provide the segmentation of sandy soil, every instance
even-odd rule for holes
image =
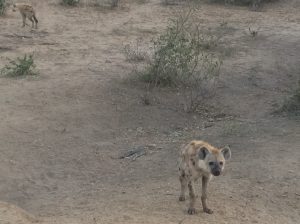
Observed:
[[[295,88],[300,76],[300,5],[298,1],[283,1],[269,5],[258,12],[250,12],[247,8],[203,3],[197,12],[205,27],[216,27],[226,21],[228,28],[222,41],[234,51],[225,59],[221,72],[221,81],[215,98],[209,104],[217,115],[210,118],[201,114],[186,114],[175,102],[176,95],[168,90],[160,90],[156,95],[156,100],[146,107],[141,101],[141,96],[144,92],[141,86],[126,81],[132,67],[123,54],[123,46],[140,38],[146,43],[166,27],[168,18],[183,6],[163,6],[156,0],[151,0],[144,3],[123,1],[118,9],[112,10],[87,7],[65,8],[52,1],[33,1],[40,22],[38,30],[32,30],[28,27],[22,29],[20,14],[9,11],[7,16],[0,19],[0,67],[7,63],[7,57],[14,58],[33,51],[39,76],[18,79],[1,77],[0,82],[0,201],[0,224],[61,223],[65,224],[141,223],[275,223],[297,224],[300,218],[300,175],[300,122],[299,118],[280,117],[270,115]],[[209,191],[209,205],[216,212],[212,215],[203,214],[199,199],[197,203],[198,214],[191,216],[187,215],[187,202],[178,202],[179,186],[177,175],[177,158],[179,146],[192,139],[204,139],[217,146],[231,144],[233,156],[223,176],[212,180]],[[118,158],[124,153],[137,147],[144,148],[146,154],[134,160]],[[256,38],[251,38],[247,31],[249,27],[260,30]],[[200,184],[197,188],[200,194]]]

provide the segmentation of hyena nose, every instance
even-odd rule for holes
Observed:
[[[214,176],[218,176],[222,173],[220,171],[216,171],[214,172],[213,173]]]

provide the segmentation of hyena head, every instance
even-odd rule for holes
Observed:
[[[223,148],[219,149],[213,148],[214,149],[209,149],[205,147],[200,148],[199,153],[199,157],[204,163],[206,170],[215,176],[219,176],[221,174],[225,167],[225,162],[231,158],[231,151],[228,145]]]
[[[15,12],[16,12],[17,8],[16,4],[13,4],[12,11]]]

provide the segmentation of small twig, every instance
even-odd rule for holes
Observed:
[[[54,43],[44,42],[45,43],[40,43],[40,45],[56,45],[58,43]]]
[[[8,51],[13,49],[10,47],[4,47],[0,46],[0,50],[4,51]]]
[[[15,36],[21,38],[32,38],[32,36],[29,36],[19,35],[15,33],[12,34]]]
[[[130,159],[135,160],[139,157],[144,156],[142,155],[146,155],[146,152],[144,148],[136,148],[138,149],[131,150],[120,156],[119,155],[119,159]]]

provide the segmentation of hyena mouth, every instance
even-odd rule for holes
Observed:
[[[212,174],[215,176],[218,176],[222,173],[219,171],[214,171]]]

